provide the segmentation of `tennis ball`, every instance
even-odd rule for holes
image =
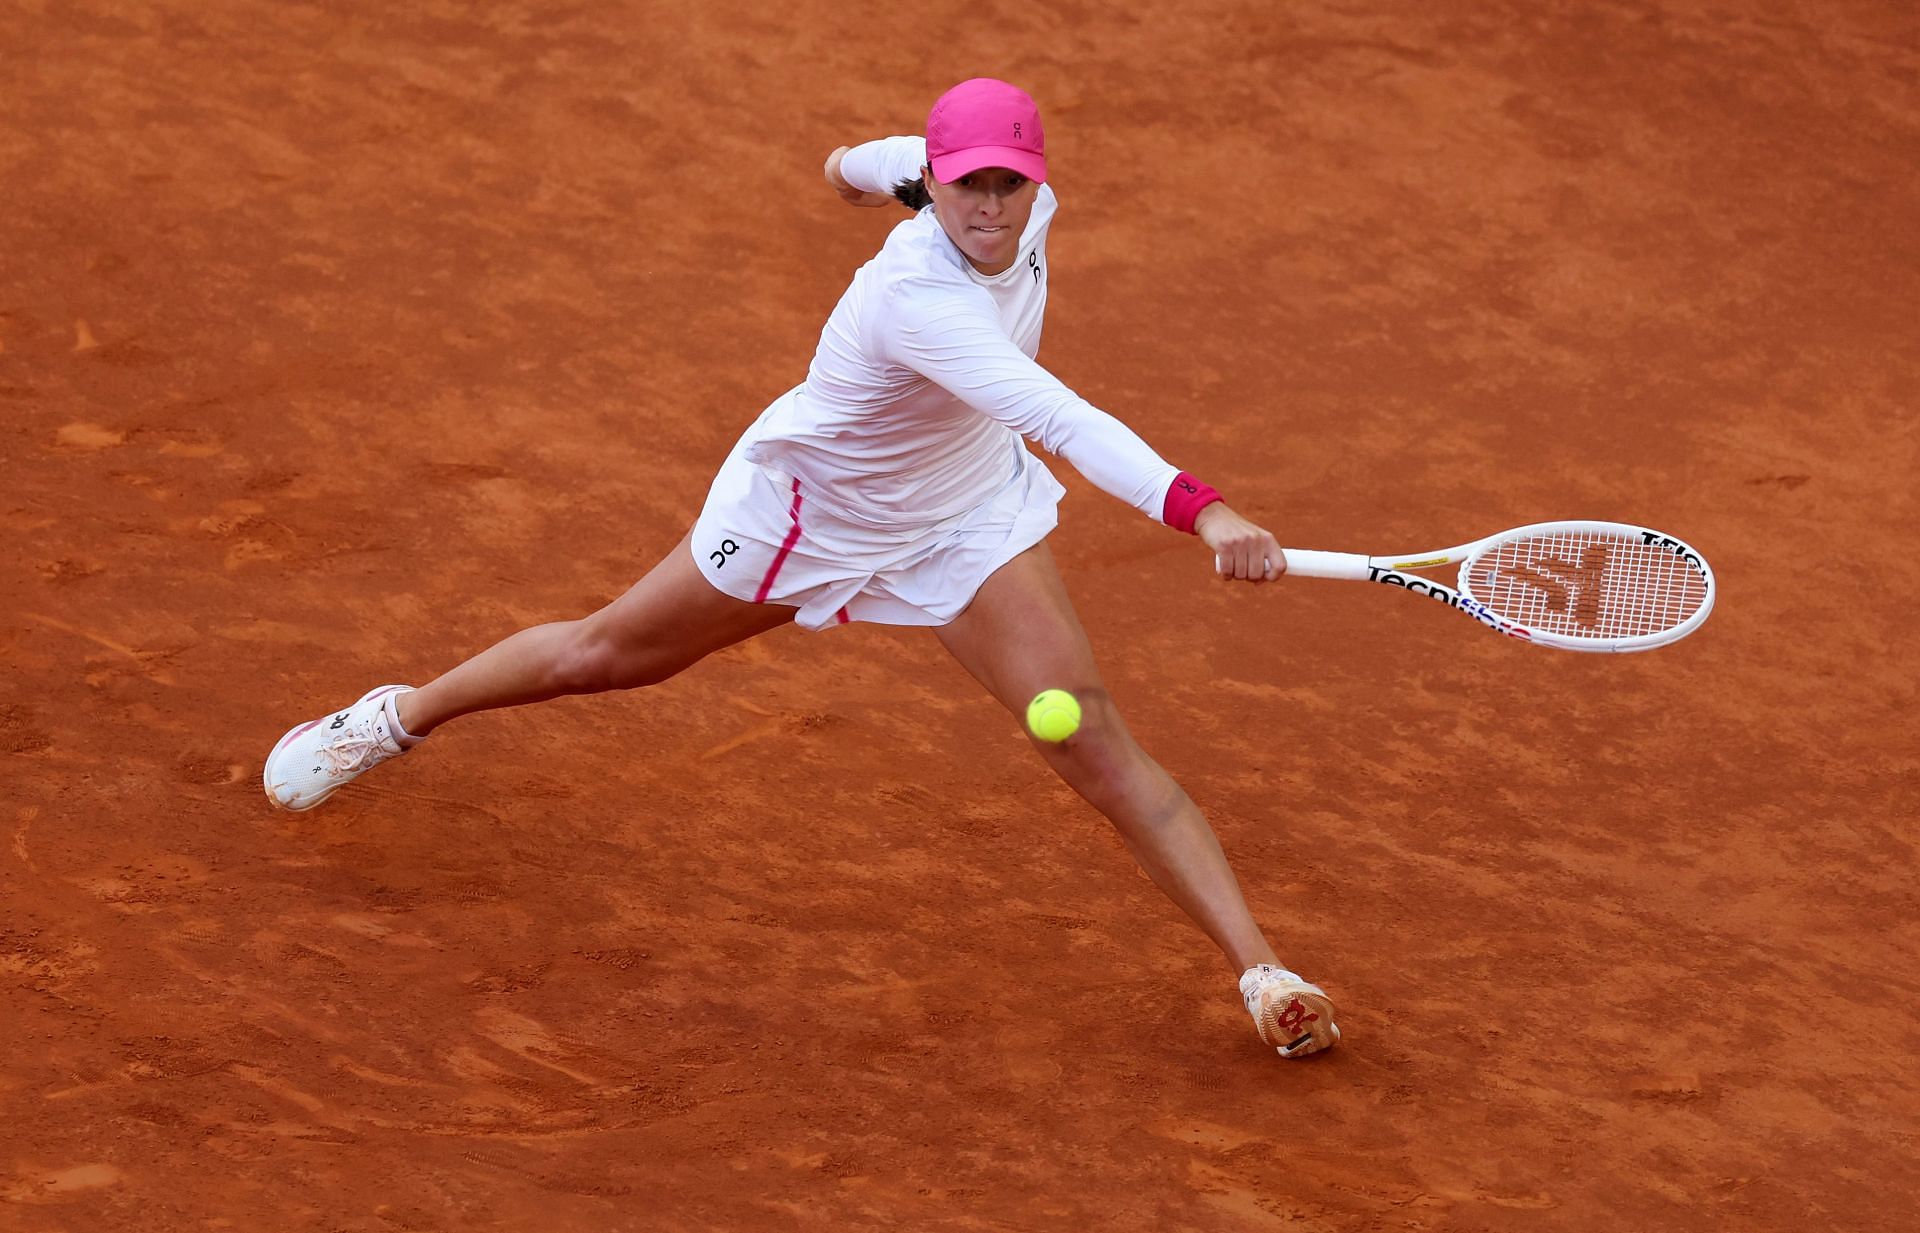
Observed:
[[[1039,739],[1055,743],[1065,741],[1077,731],[1082,717],[1081,708],[1076,698],[1069,692],[1057,689],[1048,689],[1034,696],[1027,709],[1026,720],[1029,730]]]

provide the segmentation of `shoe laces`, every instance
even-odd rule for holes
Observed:
[[[319,752],[335,775],[346,774],[365,769],[386,757],[373,723],[370,719],[361,725],[349,725],[338,739],[322,747]]]
[[[1240,986],[1247,1009],[1257,1017],[1260,1004],[1271,991],[1282,986],[1288,986],[1291,992],[1298,992],[1301,987],[1318,990],[1315,986],[1290,970],[1276,965],[1262,964],[1248,970],[1242,977]]]

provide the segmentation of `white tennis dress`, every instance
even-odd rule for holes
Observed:
[[[1097,486],[1160,522],[1177,471],[1116,419],[1087,403],[1036,362],[1048,287],[1046,237],[1057,206],[1052,187],[1041,185],[1013,267],[991,278],[976,271],[943,231],[931,206],[895,228],[878,254],[858,271],[827,322],[805,381],[775,400],[742,436],[714,480],[691,541],[697,564],[714,587],[739,599],[795,606],[797,623],[809,629],[858,620],[904,625],[944,625],[962,612],[991,572],[1051,532],[1064,491],[1022,437],[1067,460]],[[843,157],[841,173],[855,188],[883,192],[918,176],[926,158],[923,138],[895,137],[858,146]]]

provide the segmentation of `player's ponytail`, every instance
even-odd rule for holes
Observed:
[[[922,177],[917,177],[911,180],[901,182],[895,185],[892,192],[895,197],[902,205],[916,213],[930,204],[932,200]]]

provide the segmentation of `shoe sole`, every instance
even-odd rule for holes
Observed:
[[[1270,1042],[1291,1037],[1287,1043],[1274,1046],[1281,1057],[1289,1059],[1303,1057],[1329,1049],[1340,1042],[1341,1036],[1331,1000],[1316,985],[1280,985],[1281,991],[1289,995],[1283,1004],[1270,999],[1258,1024],[1263,1040]],[[1297,1005],[1303,1008],[1304,1014],[1297,1024],[1316,1019],[1325,1022],[1330,1040],[1317,1044],[1312,1030],[1301,1033],[1280,1023],[1281,1017]]]
[[[299,725],[285,733],[275,745],[263,767],[262,779],[263,789],[271,805],[277,810],[288,812],[301,812],[311,809],[324,801],[344,784],[337,784],[329,787],[309,800],[296,804],[288,804],[281,801],[273,790],[275,786],[268,777],[273,762],[290,741],[324,721],[324,717]],[[352,705],[357,707],[373,699],[411,688],[402,684],[378,687],[364,695]]]

